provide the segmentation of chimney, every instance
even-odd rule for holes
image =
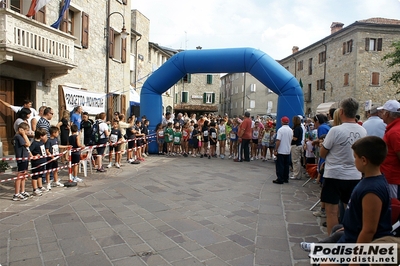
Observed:
[[[292,50],[292,54],[293,54],[299,51],[299,47],[297,46],[293,46]]]
[[[330,25],[331,30],[331,34],[332,34],[342,29],[344,24],[340,22],[332,22],[331,27]]]

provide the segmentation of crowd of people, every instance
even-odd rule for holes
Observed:
[[[242,116],[229,117],[225,115],[202,114],[197,120],[196,115],[178,114],[174,117],[169,111],[162,118],[162,122],[157,125],[154,133],[159,155],[190,157],[230,159],[236,162],[250,162],[256,160],[275,161],[276,171],[276,179],[272,182],[279,185],[303,178],[307,164],[317,165],[318,175],[317,181],[321,183],[321,210],[312,213],[316,216],[325,217],[328,236],[341,231],[340,242],[370,242],[377,238],[390,235],[391,227],[389,206],[391,198],[400,200],[400,103],[395,100],[390,100],[380,107],[373,106],[368,112],[368,118],[364,123],[356,116],[360,105],[355,99],[349,98],[341,101],[339,109],[330,109],[328,114],[320,114],[307,118],[301,115],[290,118],[286,116],[281,117],[281,127],[277,130],[275,121],[270,117],[252,117],[248,111]],[[82,181],[77,175],[77,165],[81,159],[79,149],[88,146],[97,145],[96,160],[95,164],[98,172],[106,171],[102,164],[105,148],[109,147],[109,159],[108,168],[114,166],[118,168],[122,165],[122,153],[126,153],[127,163],[138,164],[148,155],[149,122],[144,115],[141,119],[131,116],[125,122],[125,115],[115,112],[111,121],[107,122],[105,113],[99,113],[93,121],[78,105],[73,112],[64,112],[59,122],[53,126],[49,125],[53,115],[53,108],[42,106],[36,116],[29,100],[20,109],[1,101],[19,114],[14,124],[15,134],[15,154],[18,159],[18,170],[21,176],[27,174],[28,164],[26,158],[30,158],[32,163],[32,173],[42,172],[46,166],[52,169],[57,167],[58,158],[64,149],[71,147],[76,150],[70,155],[73,167],[72,180],[77,182]],[[38,196],[50,189],[51,176],[48,172],[44,179],[48,185],[44,187],[41,176],[37,175],[32,177],[33,194]],[[15,183],[15,191],[14,200],[26,200],[30,195],[25,190],[25,178],[18,178]],[[53,186],[62,186],[58,179],[57,171],[53,171]],[[310,243],[302,243],[302,249],[310,250]],[[346,212],[340,212],[339,206],[343,206]],[[116,157],[112,164],[112,155]]]

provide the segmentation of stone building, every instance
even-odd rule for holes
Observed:
[[[252,116],[261,115],[276,115],[277,107],[277,102],[278,96],[249,73],[229,73],[231,74],[226,74],[221,77],[221,85],[220,89],[221,99],[219,106],[220,113],[227,113],[231,117],[244,114],[245,111],[249,111]]]
[[[318,106],[325,106],[324,112],[329,106],[337,107],[342,98],[353,97],[360,102],[359,114],[364,115],[364,104],[367,100],[377,104],[382,104],[389,99],[394,99],[398,88],[391,82],[387,82],[395,68],[387,68],[387,62],[381,60],[384,55],[392,51],[391,44],[400,38],[400,20],[380,18],[371,18],[364,20],[359,20],[348,26],[343,28],[343,24],[339,22],[333,22],[331,26],[331,34],[324,38],[300,50],[295,45],[291,55],[279,61],[280,63],[298,79],[303,85],[306,115],[311,116],[317,112]]]
[[[92,116],[104,110],[110,115],[114,111],[126,110],[126,97],[129,93],[130,78],[129,73],[129,59],[126,52],[130,50],[130,43],[126,41],[123,26],[130,33],[130,23],[123,24],[130,21],[130,1],[126,0],[93,1],[79,0],[72,0],[69,7],[61,18],[60,26],[55,28],[50,27],[58,18],[64,4],[62,0],[52,0],[31,18],[27,17],[30,1],[18,1],[4,0],[0,10],[0,98],[13,105],[21,106],[25,98],[33,99],[33,107],[37,109],[43,105],[53,107],[54,115],[51,124],[56,124],[62,111],[66,109],[70,110],[73,106],[82,105],[85,111],[89,111]],[[14,134],[12,127],[15,115],[10,109],[0,104],[0,134],[6,155],[12,149],[10,141]]]

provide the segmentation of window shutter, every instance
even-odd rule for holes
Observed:
[[[353,40],[351,40],[349,41],[348,52],[351,53],[352,52]]]
[[[113,94],[108,94],[107,97],[107,108],[108,108],[106,113],[107,115],[107,120],[112,118],[113,117],[114,103],[113,98]]]
[[[215,93],[212,93],[212,103],[215,103]]]
[[[203,103],[206,103],[207,95],[206,93],[203,93]]]
[[[346,54],[346,42],[344,42],[343,45],[342,49],[342,53],[343,55]]]
[[[187,75],[188,77],[187,78],[187,82],[190,83],[191,83],[191,74],[188,73]]]
[[[382,51],[382,38],[378,38],[377,41],[377,51]]]
[[[207,75],[207,84],[212,84],[212,75]]]
[[[126,49],[127,43],[127,38],[123,39],[122,38],[121,47],[122,45],[121,51],[122,49],[121,56],[121,61],[122,63],[126,63],[126,57],[127,53]]]
[[[182,92],[182,101],[183,103],[187,103],[188,101],[188,92]]]
[[[366,38],[365,41],[365,50],[368,51],[369,51],[369,48],[370,38]]]
[[[86,49],[89,47],[89,16],[87,13],[83,12],[82,15],[82,47]]]
[[[373,72],[372,75],[372,85],[379,85],[379,79],[380,73],[376,72]]]
[[[110,27],[109,36],[109,56],[110,58],[114,58],[114,40],[115,42],[114,35],[114,29]]]
[[[349,84],[349,73],[345,73],[344,76],[344,86],[348,86]]]
[[[60,24],[60,29],[62,32],[66,32],[67,34],[68,30],[68,21],[69,9],[66,9],[65,14],[64,12],[63,17]],[[61,0],[61,5],[60,9],[62,8],[64,4],[64,0],[62,2]]]
[[[126,95],[122,94],[120,100],[121,98],[121,106],[120,104],[121,108],[121,114],[126,114]]]
[[[45,16],[46,12],[44,11],[46,11],[45,6],[43,7],[39,10],[38,11],[34,16],[34,19],[37,21],[45,24]]]

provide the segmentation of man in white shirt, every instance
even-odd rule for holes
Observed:
[[[382,119],[378,116],[378,111],[377,107],[373,107],[372,109],[368,111],[369,115],[369,116],[368,120],[364,122],[362,126],[366,129],[368,137],[369,136],[377,136],[381,138],[383,138],[386,129],[386,125]]]
[[[356,123],[355,117],[357,113],[359,106],[358,102],[354,98],[349,98],[342,101],[339,111],[339,116],[342,124],[331,128],[327,134],[320,150],[320,157],[325,158],[324,182],[321,194],[321,201],[325,203],[325,207],[327,218],[327,225],[328,237],[331,233],[332,227],[338,223],[338,207],[339,199],[346,207],[354,187],[356,186],[361,178],[361,174],[356,167],[352,149],[351,148],[352,144],[359,139],[367,136],[367,132],[363,127]]]
[[[272,182],[278,184],[288,183],[289,177],[290,154],[291,148],[291,143],[293,136],[293,131],[288,125],[290,121],[288,117],[285,116],[281,118],[282,127],[277,130],[276,144],[275,146],[274,155],[277,157],[276,162],[276,173],[277,179]]]

